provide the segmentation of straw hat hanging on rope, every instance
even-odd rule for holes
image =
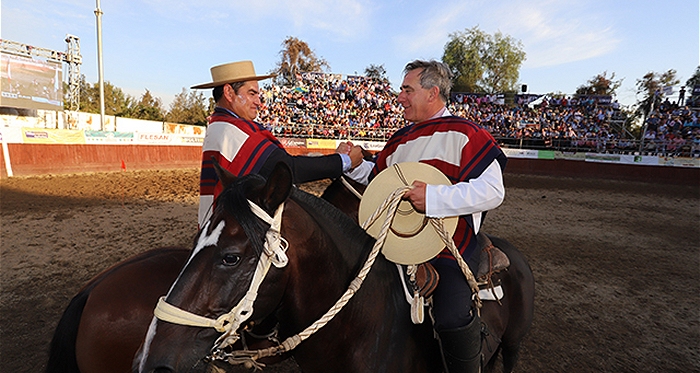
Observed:
[[[387,236],[382,252],[387,259],[398,264],[410,265],[423,263],[432,259],[445,248],[445,244],[425,214],[415,210],[409,201],[400,202],[390,230]],[[388,196],[398,188],[410,186],[415,179],[430,184],[452,185],[449,179],[438,169],[428,164],[417,162],[407,162],[397,164],[387,168],[378,174],[367,187],[361,200],[358,214],[360,224],[366,221],[385,200]],[[377,220],[365,230],[376,239],[387,214],[384,210]],[[454,234],[458,221],[457,217],[444,218],[444,227],[450,238]]]

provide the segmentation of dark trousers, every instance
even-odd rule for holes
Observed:
[[[460,268],[453,262],[444,259],[440,260],[435,260],[431,263],[436,269],[440,277],[438,285],[433,294],[433,314],[435,321],[434,327],[437,331],[448,330],[465,326],[473,319],[473,315],[471,311],[472,305],[471,297],[472,293],[467,281]],[[474,268],[470,260],[469,267]]]

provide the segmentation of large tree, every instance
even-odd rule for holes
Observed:
[[[133,103],[134,99],[119,88],[106,81],[104,84],[104,106],[106,115],[110,115],[123,116],[128,113],[130,107]],[[100,113],[100,102],[99,83],[91,84],[87,83],[84,74],[80,81],[80,111],[92,113]]]
[[[617,89],[622,85],[622,79],[616,81],[614,71],[609,78],[607,75],[607,71],[604,72],[593,77],[587,83],[578,87],[575,94],[590,95],[606,95],[615,96]]]
[[[687,88],[690,88],[691,92],[693,87],[700,85],[700,67],[699,65],[696,69],[694,74],[687,80],[685,84]]]
[[[163,109],[161,99],[153,96],[147,89],[138,101],[122,91],[122,89],[113,85],[109,82],[104,82],[104,96],[105,114],[138,119],[153,120],[159,121],[163,120]],[[79,88],[80,94],[79,110],[84,112],[100,114],[100,106],[99,83],[89,84],[84,75],[81,76]],[[64,92],[64,105],[68,107],[67,88]]]
[[[198,125],[206,125],[207,119],[208,107],[210,106],[205,99],[203,93],[200,91],[187,91],[184,87],[181,92],[174,99],[170,106],[170,111],[165,115],[165,120],[169,122],[178,123]]]
[[[519,70],[526,57],[522,43],[508,35],[497,32],[493,35],[485,33],[476,26],[472,28],[451,33],[445,46],[442,59],[450,68],[453,74],[453,91],[462,92],[496,93],[501,92],[515,92],[519,77]]]
[[[164,119],[162,104],[161,99],[153,96],[147,88],[145,92],[141,97],[140,100],[134,103],[129,109],[128,117],[132,118],[148,120],[161,121]]]
[[[275,79],[276,83],[284,85],[293,85],[297,80],[297,74],[304,72],[320,72],[331,68],[324,59],[316,56],[315,52],[309,47],[307,43],[295,37],[289,36],[283,41],[280,53],[280,60],[273,71],[276,75]]]
[[[637,80],[636,84],[637,88],[637,94],[641,94],[643,98],[640,103],[640,108],[644,110],[644,112],[648,112],[652,103],[656,106],[660,102],[664,87],[669,86],[674,86],[680,83],[680,81],[676,76],[676,70],[670,69],[663,73],[650,72],[645,74],[643,78]]]
[[[376,79],[381,80],[387,80],[386,74],[386,70],[383,64],[379,65],[371,64],[369,66],[365,68],[365,76]]]

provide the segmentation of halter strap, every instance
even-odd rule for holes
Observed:
[[[257,297],[258,290],[272,263],[277,268],[285,267],[289,261],[286,252],[289,243],[280,235],[281,223],[284,204],[280,205],[272,218],[264,210],[251,201],[248,201],[252,211],[256,216],[270,225],[265,238],[264,249],[258,262],[254,275],[247,293],[231,311],[218,317],[217,319],[213,319],[194,314],[166,302],[165,297],[161,297],[154,311],[154,316],[160,320],[182,325],[204,327],[211,327],[224,334],[219,338],[231,338],[238,339],[237,329],[253,314],[253,305]]]

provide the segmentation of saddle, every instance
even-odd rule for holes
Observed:
[[[507,268],[510,264],[508,256],[495,246],[485,233],[481,232],[477,235],[477,241],[479,256],[479,263],[478,270],[475,276],[479,289],[479,298],[483,300],[494,300],[500,303],[503,293],[500,283],[493,283],[493,275]],[[423,307],[434,291],[439,281],[438,271],[428,262],[416,265],[406,266],[396,264],[403,278],[404,290],[408,301],[411,306],[411,316],[414,323],[419,324],[423,322]]]
[[[510,265],[510,261],[505,253],[493,245],[492,241],[481,231],[477,236],[478,251],[480,252],[480,256],[478,270],[475,277],[480,285],[487,285],[492,288],[494,285],[491,279],[493,274],[499,273]],[[439,279],[439,275],[433,266],[429,263],[423,263],[418,265],[406,267],[404,274],[406,283],[409,284],[413,294],[418,294],[424,298],[429,298],[437,286]]]
[[[505,253],[493,245],[492,241],[488,237],[485,233],[479,232],[477,236],[477,242],[480,255],[480,260],[476,278],[478,282],[486,281],[490,281],[492,275],[505,269],[510,265],[510,261]]]

